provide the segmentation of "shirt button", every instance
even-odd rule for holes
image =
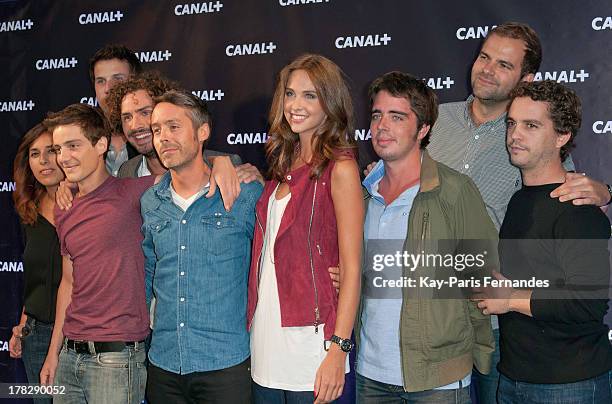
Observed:
[[[186,220],[182,220],[182,224],[186,224],[188,222]]]
[[[465,169],[469,169],[470,165],[469,167],[469,164],[465,164],[464,167]]]
[[[181,302],[184,302],[185,300],[184,296],[183,298],[182,296],[180,299]]]
[[[217,226],[220,226],[221,224],[220,220],[219,222],[218,220],[216,223]]]
[[[474,137],[477,141],[479,139],[479,135],[475,135],[476,136]]]
[[[184,323],[180,323],[180,325],[179,323],[180,327],[184,327]]]
[[[293,179],[292,178],[292,176],[291,175],[287,175],[286,179],[289,180]]]
[[[180,273],[180,276],[184,276],[185,274],[184,270],[183,272],[182,270]]]
[[[180,250],[185,250],[186,247],[183,245],[182,244],[180,248],[182,249]]]

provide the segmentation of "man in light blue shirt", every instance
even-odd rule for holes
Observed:
[[[157,103],[152,113],[151,124],[154,145],[163,164],[169,170],[157,185],[149,189],[140,200],[143,219],[146,291],[147,304],[154,295],[157,300],[148,369],[147,399],[150,403],[227,402],[250,402],[251,389],[249,337],[246,326],[246,299],[251,246],[255,220],[254,209],[262,190],[261,183],[241,184],[241,191],[230,212],[226,211],[218,193],[211,198],[205,198],[210,182],[210,171],[202,157],[202,145],[210,135],[209,116],[204,102],[189,93],[171,91],[154,99]]]

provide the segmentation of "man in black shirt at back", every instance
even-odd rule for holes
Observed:
[[[562,162],[570,149],[581,123],[581,102],[573,91],[553,81],[522,84],[513,91],[507,117],[507,144],[512,164],[520,168],[524,186],[512,196],[500,232],[500,258],[503,275],[495,274],[496,280],[505,285],[488,289],[488,295],[477,304],[484,314],[499,314],[501,359],[498,368],[501,375],[497,397],[499,403],[612,403],[612,346],[607,337],[608,327],[602,322],[607,310],[610,271],[607,244],[610,237],[610,223],[599,207],[575,204],[550,198],[549,194],[564,181],[565,173]]]

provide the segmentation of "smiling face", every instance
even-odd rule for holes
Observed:
[[[514,89],[521,79],[526,80],[531,80],[534,74],[529,74],[522,77],[521,70],[523,59],[525,52],[525,45],[523,40],[504,37],[493,34],[487,38],[482,47],[479,54],[472,67],[471,74],[471,83],[474,96],[484,103],[489,103],[504,102],[509,99],[510,92]]]
[[[370,128],[372,135],[372,145],[378,156],[386,162],[403,160],[413,153],[420,153],[420,141],[427,133],[430,125],[424,125],[418,130],[418,119],[411,106],[410,102],[405,98],[392,96],[389,92],[382,90],[377,93],[373,99]]]
[[[187,109],[167,102],[161,102],[155,106],[152,114],[151,125],[153,133],[153,142],[158,155],[164,166],[171,170],[178,170],[188,166],[196,159],[202,160],[202,144],[209,137],[210,131],[209,126],[206,122],[199,128],[194,128],[192,121]]]
[[[146,90],[138,90],[124,95],[121,105],[121,121],[123,132],[129,142],[139,153],[147,156],[151,156],[155,154],[153,143],[151,127],[151,116],[154,105],[153,100]]]
[[[111,88],[119,82],[126,80],[130,75],[130,66],[127,61],[114,58],[109,60],[100,60],[96,62],[93,69],[95,94],[100,106],[106,115],[108,115],[109,108],[106,103],[106,99]]]
[[[83,182],[98,170],[106,170],[103,156],[107,149],[108,142],[106,137],[101,137],[94,146],[91,144],[90,140],[86,138],[81,127],[75,124],[57,126],[53,131],[53,142],[56,152],[58,165],[62,168],[68,180],[76,183]]]
[[[560,134],[555,131],[553,122],[550,116],[547,102],[535,101],[528,97],[520,97],[513,100],[508,112],[507,123],[507,145],[512,164],[523,170],[536,170],[542,167],[549,165],[551,161],[560,161],[560,148],[570,140],[570,134]]]
[[[52,187],[58,185],[64,178],[64,174],[58,166],[51,133],[44,132],[29,146],[28,157],[29,166],[36,180],[45,187]]]
[[[315,88],[307,72],[300,69],[292,72],[289,76],[285,92],[283,104],[284,116],[294,133],[301,135],[312,135],[322,124],[326,120],[326,115],[321,105]]]

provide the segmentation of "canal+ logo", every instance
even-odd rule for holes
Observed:
[[[32,29],[34,25],[33,21],[30,19],[25,20],[5,21],[0,24],[0,32],[5,32],[24,31]]]
[[[35,65],[36,70],[45,70],[68,69],[74,68],[78,65],[78,60],[74,57],[67,57],[63,58],[41,59],[36,60]]]
[[[534,81],[548,80],[552,80],[558,83],[572,83],[583,82],[590,77],[589,73],[583,69],[577,70],[564,70],[547,72],[537,72],[534,76]]]
[[[226,55],[230,57],[238,56],[253,55],[268,54],[272,54],[277,47],[273,42],[262,42],[260,43],[232,44],[226,46]]]
[[[0,101],[0,112],[12,112],[31,111],[35,108],[35,103],[31,100],[21,100],[17,101]]]
[[[80,14],[78,18],[79,24],[83,25],[92,24],[109,23],[120,22],[124,15],[121,11],[117,10],[115,11],[98,12],[94,13]]]
[[[204,101],[221,101],[225,94],[222,90],[218,89],[216,90],[194,90],[193,89],[192,94],[197,97]]]
[[[280,6],[284,7],[288,6],[313,4],[322,3],[327,3],[331,0],[279,0],[279,2]]]
[[[461,27],[457,29],[455,35],[458,40],[464,40],[485,38],[490,30],[491,30],[498,25],[492,25],[490,26],[481,26]]]
[[[162,62],[169,61],[172,56],[172,53],[166,49],[167,50],[147,51],[135,52],[136,57],[140,60],[141,63]]]
[[[208,2],[191,3],[183,4],[177,4],[174,9],[174,14],[178,16],[199,14],[220,12],[223,7],[223,3],[219,1],[214,2],[210,1]]]
[[[607,30],[612,30],[612,16],[607,16],[609,17],[597,17],[592,20],[591,25],[592,29],[597,31],[604,30],[609,29]]]
[[[335,47],[339,49],[349,48],[370,47],[387,46],[391,42],[392,38],[386,33],[382,34],[370,34],[364,35],[342,36],[335,38]]]
[[[605,121],[601,120],[600,120],[593,122],[592,128],[593,132],[597,134],[612,134],[612,120]]]

